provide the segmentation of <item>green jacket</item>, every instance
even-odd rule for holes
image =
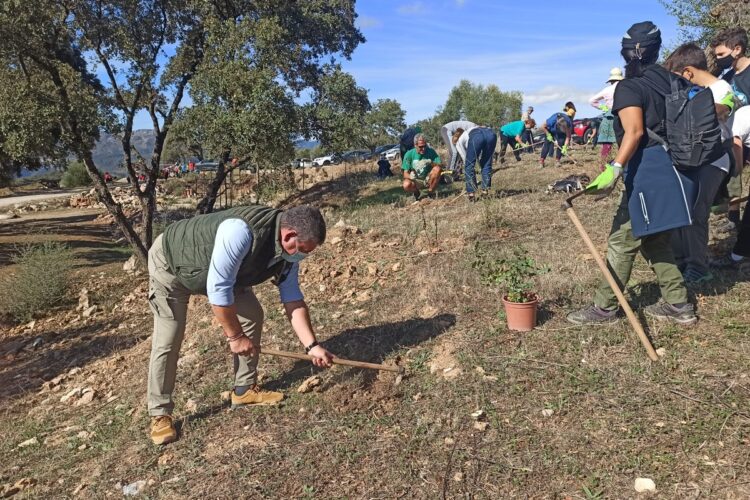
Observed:
[[[236,281],[237,286],[254,286],[275,277],[278,284],[285,278],[292,264],[282,260],[282,248],[279,241],[281,211],[261,205],[249,205],[230,209],[216,213],[200,215],[170,224],[164,232],[163,243],[165,257],[170,270],[187,289],[196,294],[206,294],[207,277],[217,231],[220,224],[230,218],[238,218],[244,220],[253,236],[252,247],[240,266]]]

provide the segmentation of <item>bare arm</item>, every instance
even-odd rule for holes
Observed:
[[[636,106],[631,106],[621,109],[618,113],[624,132],[624,136],[618,150],[615,162],[625,166],[637,150],[644,133],[643,112],[641,108]]]
[[[732,146],[735,162],[735,168],[737,173],[741,173],[744,167],[744,158],[743,143],[739,137],[734,137],[733,140],[733,148]]]
[[[303,346],[310,346],[316,339],[311,322],[308,307],[304,300],[285,303],[284,307],[286,315],[290,322],[295,333]],[[322,367],[331,367],[333,355],[321,346],[317,346],[310,350],[309,354],[315,358],[312,361],[315,366]]]
[[[253,356],[255,349],[259,346],[254,346],[250,338],[244,335],[243,331],[238,319],[236,306],[233,304],[228,306],[222,306],[212,305],[212,310],[215,316],[221,325],[227,338],[238,338],[229,343],[231,351],[236,354],[247,356]]]
[[[729,107],[723,104],[716,103],[715,106],[716,111],[718,120],[723,123],[727,121],[731,111]]]

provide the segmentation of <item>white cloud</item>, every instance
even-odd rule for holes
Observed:
[[[532,93],[526,93],[524,96],[524,101],[529,104],[536,105],[545,104],[555,102],[561,102],[572,101],[575,103],[586,103],[593,93],[592,91],[575,87],[568,86],[548,85]]]
[[[383,24],[381,20],[377,18],[368,16],[359,16],[357,23],[359,27],[363,29],[372,28],[380,28]]]
[[[455,0],[455,4],[459,7],[463,7],[465,5],[466,1],[467,0]]]
[[[422,2],[418,1],[400,6],[397,10],[399,14],[405,15],[409,15],[425,13],[426,9],[425,5]]]

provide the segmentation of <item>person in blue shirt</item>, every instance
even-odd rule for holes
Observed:
[[[556,161],[556,166],[560,166],[562,156],[566,155],[571,142],[571,137],[573,126],[573,119],[576,113],[576,108],[572,102],[567,102],[562,113],[556,113],[551,116],[540,126],[545,133],[545,141],[541,152],[540,163],[540,167],[544,168],[545,159],[549,156],[555,155]]]
[[[529,144],[524,143],[523,136],[537,125],[535,120],[530,118],[526,120],[520,120],[508,123],[500,128],[500,139],[501,143],[499,152],[500,162],[504,164],[504,157],[508,146],[510,147],[517,161],[521,161],[520,152],[523,148],[527,148]]]

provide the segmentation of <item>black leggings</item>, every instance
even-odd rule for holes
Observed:
[[[566,139],[566,135],[559,133],[552,133],[553,137],[555,140],[559,147],[555,148],[554,142],[548,141],[545,136],[545,141],[541,153],[541,159],[543,160],[549,156],[555,155],[556,159],[560,160],[562,156],[562,152],[561,149]]]

